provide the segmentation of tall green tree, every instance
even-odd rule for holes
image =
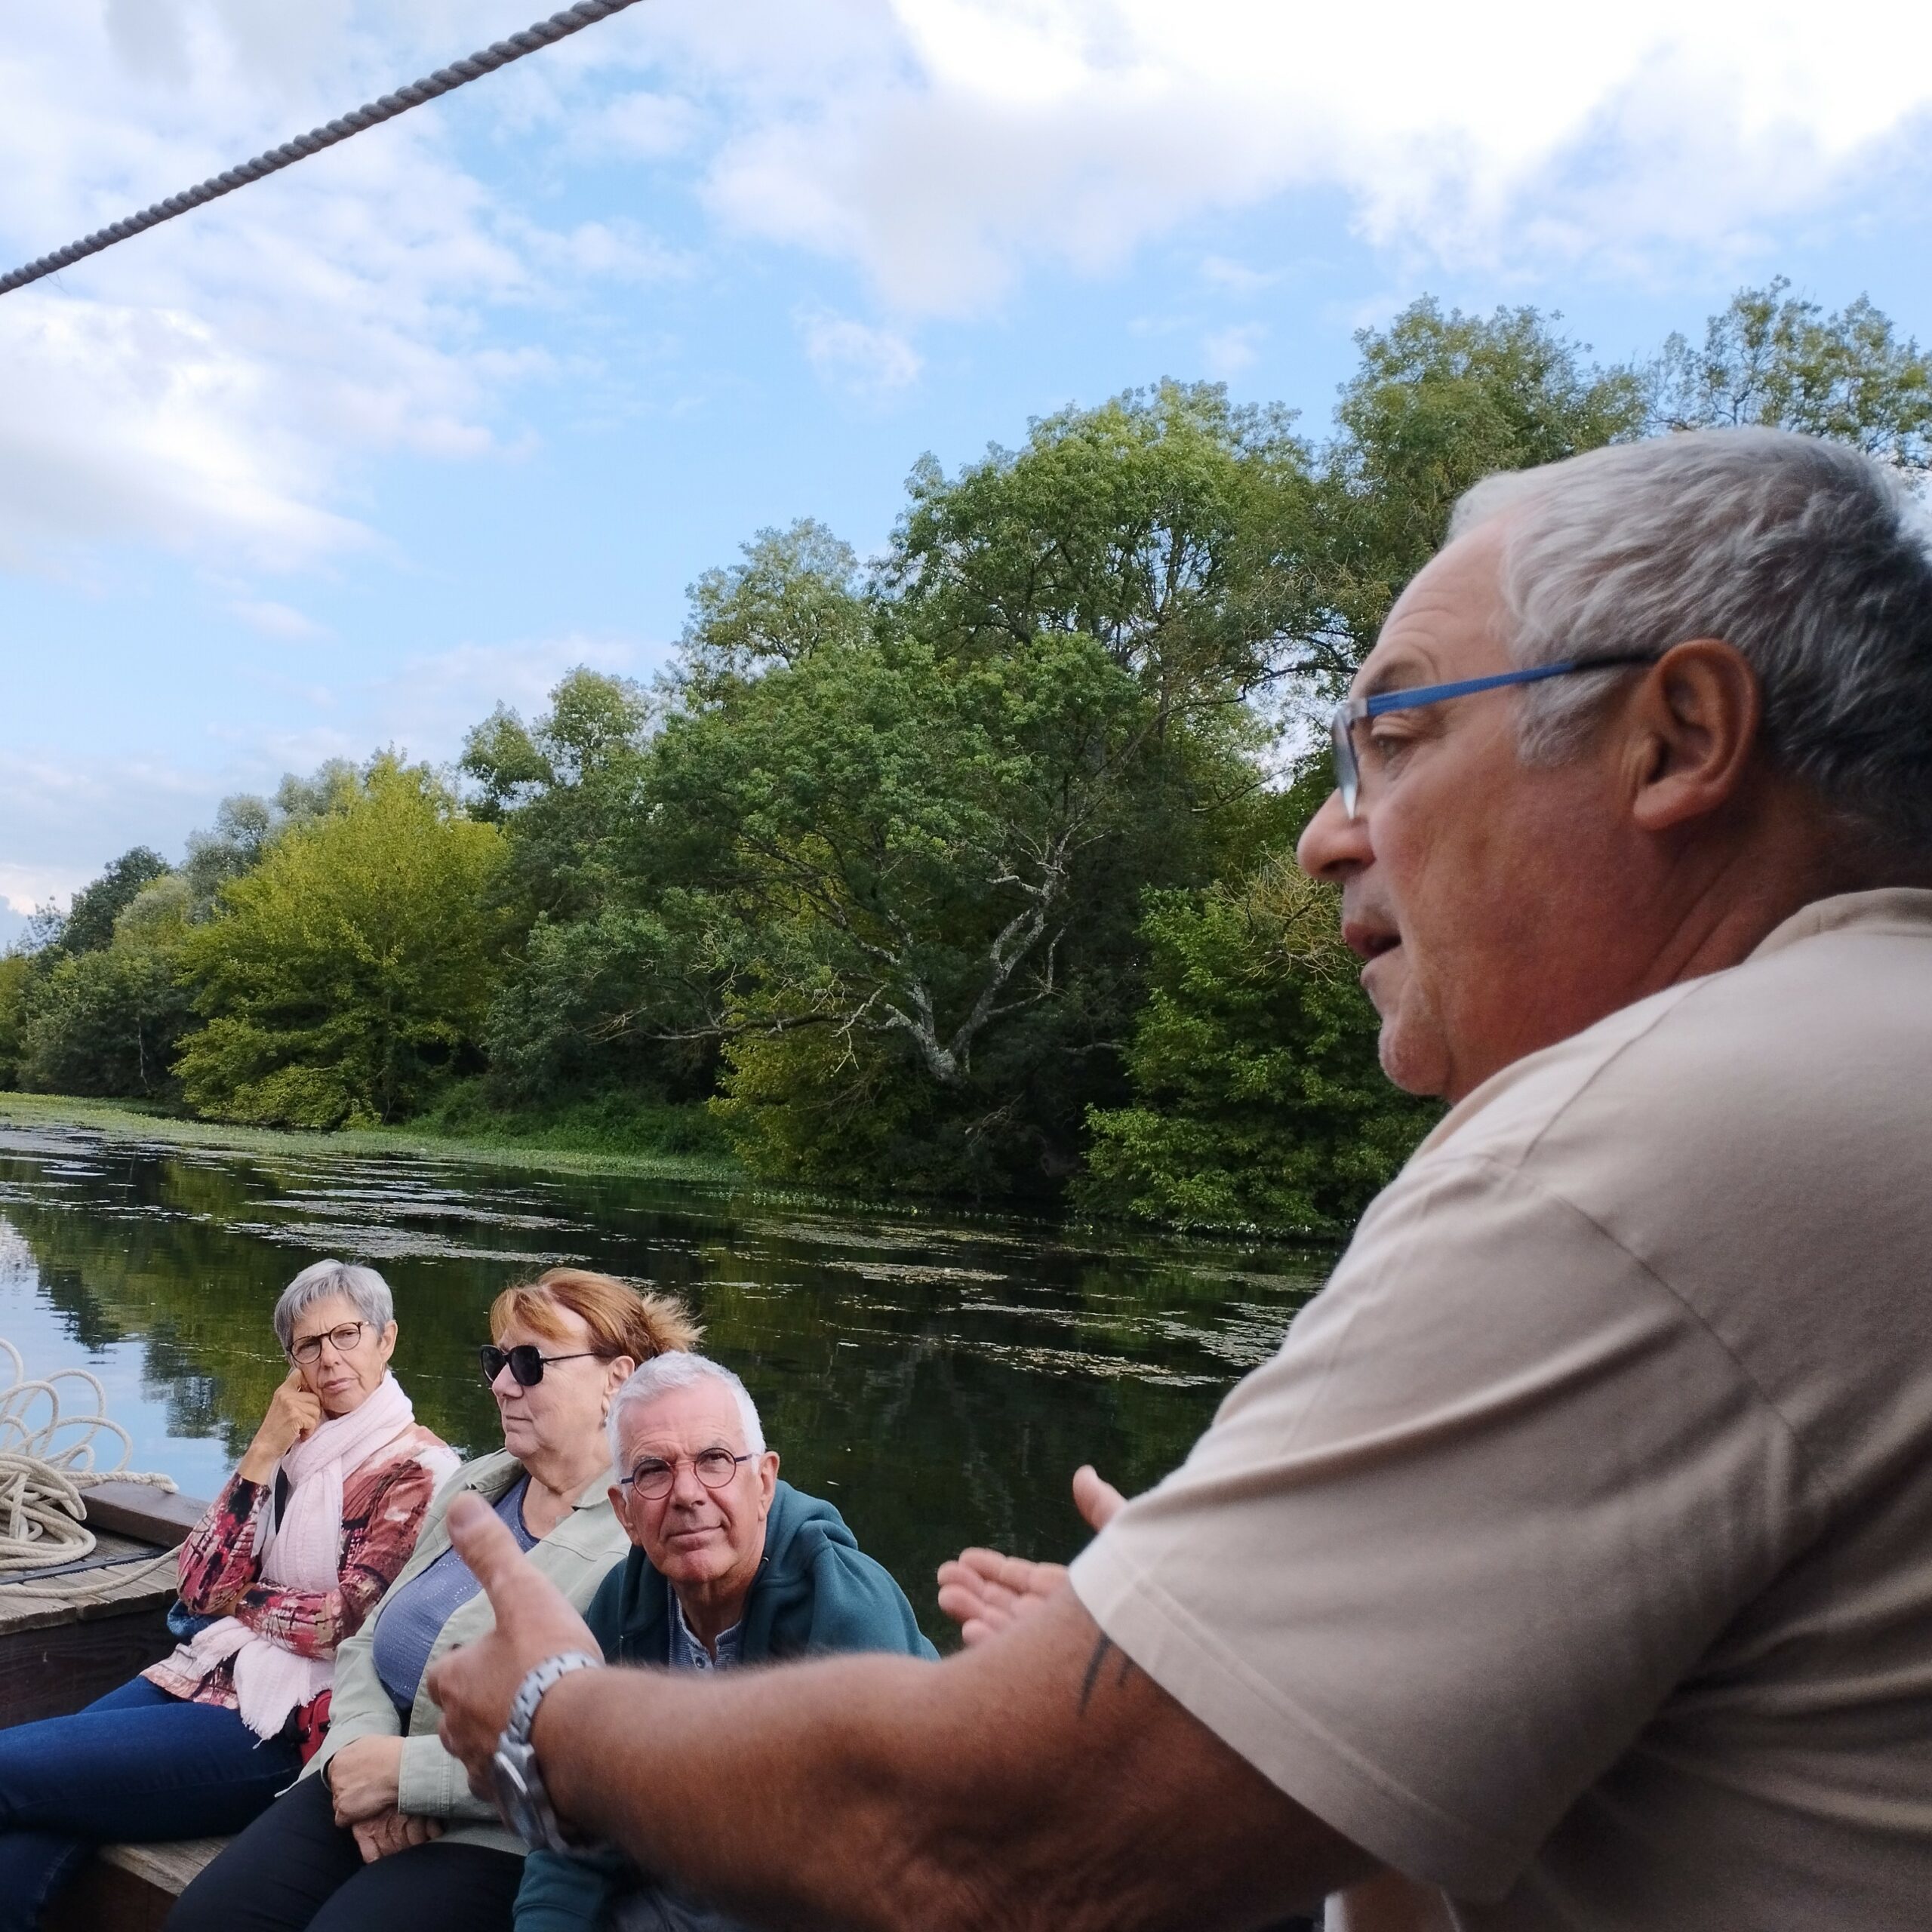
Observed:
[[[578,668],[558,683],[548,710],[530,723],[502,706],[469,735],[460,767],[475,788],[471,813],[504,829],[506,858],[497,888],[507,917],[527,937],[494,1003],[485,1029],[491,1091],[499,1100],[520,1105],[626,1087],[647,1097],[702,1098],[712,1090],[717,1048],[691,1031],[706,1006],[712,976],[684,939],[682,879],[713,876],[702,860],[680,863],[678,834],[653,808],[651,743],[658,710],[650,694],[633,682]]]
[[[1340,940],[1335,895],[1277,854],[1244,881],[1151,896],[1145,930],[1152,949],[1152,990],[1128,1054],[1136,1098],[1131,1106],[1090,1111],[1089,1171],[1080,1189],[1085,1204],[1179,1224],[1331,1234],[1343,1231],[1398,1169],[1440,1110],[1393,1089],[1379,1068],[1375,1017],[1357,983],[1358,961]]]
[[[1346,680],[1368,651],[1398,592],[1441,545],[1457,498],[1487,474],[1549,463],[1643,433],[1648,408],[1645,380],[1632,368],[1595,365],[1587,347],[1561,333],[1560,318],[1524,307],[1471,316],[1425,297],[1404,309],[1386,330],[1358,332],[1359,367],[1340,390],[1334,435],[1320,454],[1317,485],[1306,509],[1283,519],[1272,566],[1284,585],[1297,586],[1297,605],[1314,614],[1298,635],[1297,664],[1327,690]]]
[[[20,1029],[17,1071],[22,1085],[41,1091],[117,1097],[171,1099],[175,1090],[171,1063],[192,1017],[191,990],[184,980],[181,955],[191,907],[191,888],[183,875],[166,870],[147,881],[120,910],[107,944],[51,951],[45,958]]]
[[[291,826],[275,838],[254,869],[222,888],[216,918],[189,933],[183,952],[206,1023],[187,1040],[177,1066],[188,1103],[204,1114],[251,1122],[324,1127],[395,1119],[420,1103],[438,1079],[470,1063],[503,960],[506,931],[493,900],[503,851],[497,829],[465,817],[454,798],[426,771],[385,757],[376,761],[347,807]]]
[[[1268,567],[1264,534],[1306,513],[1309,489],[1309,453],[1284,409],[1234,408],[1221,385],[1167,383],[1035,421],[1023,448],[998,448],[949,478],[931,456],[914,467],[909,504],[879,576],[899,621],[943,654],[995,656],[1047,633],[1091,638],[1168,714],[1238,701],[1276,672],[1274,600],[1260,576]]]
[[[1724,311],[1710,318],[1701,346],[1674,333],[1648,373],[1651,426],[1661,431],[1752,424],[1781,427],[1850,444],[1914,472],[1932,469],[1932,359],[1863,297],[1829,314],[1816,301],[1792,295],[1789,278],[1780,276],[1761,288],[1740,290]]]
[[[76,894],[53,942],[53,951],[71,955],[100,950],[112,943],[117,920],[144,887],[171,870],[160,855],[146,846],[136,846],[109,864],[99,877]]]
[[[26,997],[32,974],[30,955],[23,951],[12,950],[0,953],[0,1091],[17,1086],[26,1014]]]
[[[1158,733],[1157,705],[1092,639],[1048,633],[982,662],[949,662],[916,640],[820,651],[799,666],[770,672],[733,709],[667,726],[660,791],[668,807],[720,816],[732,826],[736,884],[714,934],[721,976],[716,1029],[728,1043],[724,1110],[752,1154],[785,1171],[828,1178],[886,1149],[899,1177],[996,1192],[1040,1181],[1075,1158],[1078,1088],[1091,1084],[1094,1052],[1115,1051],[1104,1027],[1125,1020],[1107,979],[1122,963],[1103,949],[1132,936],[1115,930],[1121,891],[1186,857],[1192,743]]]

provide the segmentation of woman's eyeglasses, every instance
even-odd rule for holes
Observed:
[[[506,1349],[493,1343],[480,1346],[478,1355],[485,1383],[493,1384],[506,1366],[517,1384],[525,1388],[536,1386],[542,1380],[548,1364],[596,1356],[597,1351],[582,1351],[572,1353],[544,1355],[535,1344],[520,1344]]]
[[[321,1334],[302,1337],[293,1342],[288,1351],[292,1360],[300,1365],[312,1364],[319,1358],[324,1341],[329,1343],[339,1356],[348,1354],[358,1346],[364,1330],[371,1324],[358,1321],[342,1324]]]
[[[709,1490],[722,1490],[731,1482],[739,1466],[754,1458],[749,1454],[735,1454],[723,1447],[715,1447],[700,1452],[690,1461],[699,1481]],[[630,1487],[635,1494],[654,1501],[669,1495],[675,1483],[678,1465],[648,1457],[637,1463],[629,1475],[620,1479],[620,1486]]]

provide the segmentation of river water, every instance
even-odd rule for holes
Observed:
[[[425,1422],[471,1453],[500,1446],[494,1406],[475,1364],[488,1303],[500,1287],[566,1260],[678,1291],[707,1325],[706,1349],[745,1377],[788,1479],[838,1504],[865,1547],[894,1570],[931,1634],[943,1638],[931,1578],[937,1561],[969,1543],[1064,1557],[1084,1536],[1067,1495],[1072,1470],[1089,1459],[1131,1492],[1177,1463],[1234,1380],[1272,1352],[1292,1312],[1319,1284],[1330,1258],[1318,1253],[1102,1240],[1017,1220],[837,1217],[723,1189],[504,1169],[418,1158],[244,1155],[61,1127],[0,1125],[0,1333],[22,1351],[29,1376],[83,1365],[102,1379],[112,1414],[134,1436],[133,1467],[164,1471],[189,1494],[211,1495],[240,1452],[285,1367],[269,1323],[276,1294],[297,1269],[326,1254],[372,1263],[391,1282],[401,1331],[394,1366]]]

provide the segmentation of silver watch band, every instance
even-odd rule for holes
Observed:
[[[540,1663],[526,1675],[512,1700],[503,1741],[527,1745],[535,1714],[543,1696],[561,1678],[578,1669],[603,1667],[605,1659],[581,1651],[558,1654]]]
[[[571,1845],[549,1796],[529,1734],[543,1696],[563,1677],[577,1669],[601,1667],[605,1660],[601,1657],[577,1651],[560,1654],[544,1660],[528,1673],[516,1692],[493,1761],[499,1808],[507,1821],[533,1849],[567,1850]]]

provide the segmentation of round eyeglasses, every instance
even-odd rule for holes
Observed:
[[[538,1385],[543,1379],[546,1364],[595,1357],[596,1350],[546,1355],[534,1344],[520,1344],[506,1349],[493,1343],[480,1346],[478,1353],[483,1376],[487,1384],[494,1384],[506,1366],[518,1386],[527,1388]]]
[[[641,1460],[620,1483],[647,1500],[658,1500],[668,1495],[674,1485],[677,1472],[686,1459],[673,1464],[654,1457]],[[737,1454],[721,1446],[706,1449],[688,1460],[700,1482],[709,1491],[722,1490],[731,1482],[740,1466],[754,1459],[750,1454]]]
[[[297,1339],[291,1343],[288,1352],[293,1361],[300,1365],[311,1364],[319,1358],[324,1341],[329,1343],[339,1356],[349,1353],[358,1346],[363,1331],[371,1324],[360,1320],[354,1322],[341,1324],[322,1333]]]

